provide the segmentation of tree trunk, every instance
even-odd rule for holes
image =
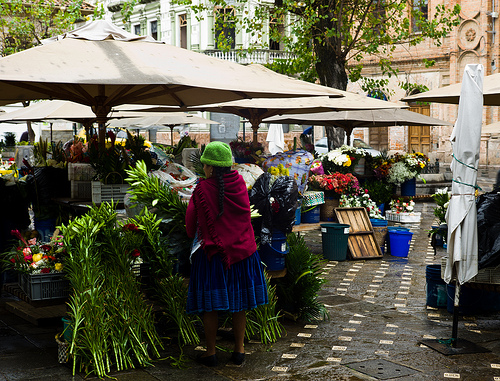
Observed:
[[[314,48],[318,59],[315,66],[321,84],[330,87],[346,91],[348,80],[345,67],[346,63],[345,58],[334,49],[335,43],[334,38],[329,41],[324,40],[320,45],[317,41]],[[329,150],[339,147],[344,144],[345,131],[341,128],[326,126],[326,134],[328,142],[328,146]]]
[[[328,149],[331,150],[337,148],[338,148],[344,144],[344,141],[345,133],[344,129],[340,127],[327,126],[325,127],[326,131],[326,134],[328,142]]]

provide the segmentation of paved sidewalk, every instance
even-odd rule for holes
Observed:
[[[167,360],[156,362],[153,367],[114,374],[118,380],[286,380],[370,380],[385,379],[402,381],[407,380],[500,380],[500,315],[494,312],[460,317],[458,336],[492,351],[488,353],[446,356],[419,343],[423,338],[451,338],[452,316],[444,309],[433,309],[426,307],[426,265],[439,264],[446,251],[439,249],[435,257],[427,232],[434,223],[433,203],[424,202],[416,204],[416,209],[422,213],[421,223],[407,225],[414,234],[408,259],[386,255],[381,259],[326,263],[324,275],[328,282],[323,287],[320,298],[328,307],[330,319],[313,326],[285,321],[287,335],[266,351],[259,343],[246,343],[247,356],[245,363],[240,367],[228,365],[229,353],[219,352],[219,367],[207,368],[191,361],[188,369],[181,370],[170,367]],[[73,377],[68,366],[58,364],[54,336],[62,327],[38,328],[9,313],[3,308],[10,297],[4,293],[0,299],[0,380],[83,380],[83,373]],[[305,237],[313,251],[321,253],[321,239],[319,231],[307,233]],[[221,332],[221,345],[230,347],[230,332]],[[193,359],[198,351],[189,346],[184,353]],[[168,346],[162,354],[165,358],[172,353],[174,346]],[[371,363],[361,363],[366,360],[375,360]]]

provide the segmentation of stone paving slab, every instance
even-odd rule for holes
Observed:
[[[461,316],[458,328],[459,337],[472,341],[492,351],[491,353],[447,356],[420,344],[420,340],[427,338],[447,338],[451,337],[452,317],[445,308],[427,308],[426,303],[426,265],[439,263],[446,250],[440,249],[434,254],[427,232],[435,221],[432,213],[433,203],[417,202],[416,209],[423,214],[421,223],[407,225],[414,234],[407,259],[386,255],[380,259],[356,261],[330,262],[325,264],[324,276],[327,281],[320,292],[320,299],[328,308],[330,319],[316,324],[314,328],[304,323],[285,321],[286,335],[268,349],[255,342],[246,344],[247,356],[244,364],[238,367],[227,364],[231,352],[219,352],[219,367],[207,368],[190,361],[188,369],[174,369],[168,365],[168,356],[177,354],[174,348],[168,346],[162,353],[163,359],[154,363],[153,367],[112,374],[119,380],[251,380],[376,380],[374,378],[349,368],[345,364],[367,360],[384,359],[416,370],[416,374],[394,378],[398,381],[414,380],[500,380],[500,313],[484,313],[473,316]],[[63,327],[39,328],[13,317],[4,307],[6,300],[4,295],[0,300],[0,327],[14,329],[15,335],[11,332],[0,337],[0,380],[81,380],[84,375],[79,373],[74,379],[68,366],[57,364],[55,347],[50,337]],[[318,242],[318,232],[310,232],[303,235],[313,251],[320,252],[322,247]],[[220,345],[230,348],[231,335],[221,335]],[[194,359],[198,351],[188,346],[184,351],[187,358]]]

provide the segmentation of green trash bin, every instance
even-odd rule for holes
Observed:
[[[347,251],[349,231],[350,225],[337,223],[328,223],[324,224],[321,224],[322,240],[323,256],[329,260],[342,261],[346,260],[347,256]]]

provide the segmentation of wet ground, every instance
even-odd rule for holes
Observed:
[[[320,294],[321,301],[328,307],[330,319],[313,325],[284,321],[287,334],[270,348],[264,348],[259,342],[246,343],[247,356],[243,366],[229,365],[230,352],[219,351],[219,366],[210,369],[190,360],[187,369],[175,369],[170,366],[167,357],[175,352],[171,345],[162,354],[164,358],[148,368],[112,374],[120,381],[137,380],[335,380],[446,380],[450,379],[471,380],[500,380],[500,315],[496,312],[478,312],[480,307],[496,309],[494,305],[479,306],[474,299],[466,315],[460,315],[458,326],[458,337],[476,345],[487,353],[456,354],[446,355],[421,343],[422,340],[450,339],[452,332],[452,315],[444,308],[431,308],[426,306],[426,265],[439,264],[446,251],[439,247],[435,255],[427,232],[435,222],[432,212],[434,203],[418,202],[415,208],[423,214],[419,224],[404,224],[414,233],[408,257],[403,258],[386,255],[381,259],[329,262],[324,266],[324,276],[327,281]],[[70,367],[57,362],[57,346],[53,336],[63,328],[59,326],[37,327],[6,311],[5,302],[16,298],[4,292],[0,299],[0,380],[81,380],[85,375],[79,373],[73,377]],[[321,252],[320,231],[308,232],[305,237],[312,251]],[[231,332],[220,331],[220,345],[230,347]],[[194,359],[200,348],[188,347],[184,350],[187,358]],[[484,185],[491,187],[489,179]]]

